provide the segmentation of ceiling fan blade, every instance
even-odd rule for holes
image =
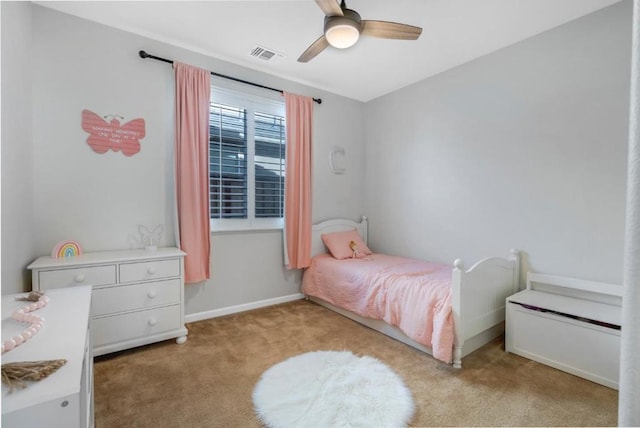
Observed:
[[[329,46],[329,44],[325,36],[322,35],[306,49],[298,59],[298,62],[306,63],[312,59]]]
[[[317,4],[322,10],[326,16],[343,16],[343,12],[339,4],[334,0],[315,0]]]
[[[389,39],[416,40],[421,34],[422,28],[405,24],[385,21],[362,20],[361,23],[361,35]]]

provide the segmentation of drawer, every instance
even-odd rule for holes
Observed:
[[[92,307],[92,315],[97,316],[157,306],[175,304],[180,304],[180,299],[181,283],[180,279],[167,280],[111,287],[94,288],[93,292]]]
[[[131,263],[124,263],[119,265],[120,273],[120,282],[124,283],[151,280],[163,278],[179,277],[181,273],[180,262],[179,258],[167,260],[150,261]]]
[[[43,290],[80,285],[89,285],[98,286],[116,284],[116,265],[106,265],[104,266],[82,267],[77,268],[43,271],[38,272],[39,289]]]
[[[135,312],[126,313],[117,315],[93,318],[91,326],[93,342],[94,347],[120,342],[153,335],[181,328],[181,314],[180,304],[164,307]]]

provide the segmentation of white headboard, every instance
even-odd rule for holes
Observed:
[[[357,229],[362,237],[363,241],[367,244],[368,224],[366,216],[362,216],[361,221],[358,223],[348,219],[332,219],[318,223],[312,226],[311,256],[313,256],[327,252],[321,237],[322,234],[345,231]]]

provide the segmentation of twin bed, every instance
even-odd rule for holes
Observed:
[[[344,219],[330,220],[314,225],[312,229],[312,264],[303,274],[302,291],[311,300],[360,323],[401,341],[457,368],[461,368],[462,358],[495,338],[504,331],[505,299],[518,291],[520,259],[518,250],[512,250],[508,258],[492,257],[481,260],[465,271],[463,261],[457,259],[452,266],[370,252],[367,246],[367,220],[364,216],[359,223]]]

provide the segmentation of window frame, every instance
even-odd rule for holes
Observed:
[[[255,198],[256,194],[255,171],[255,113],[260,113],[280,116],[285,119],[285,105],[284,100],[276,100],[212,85],[210,102],[245,109],[247,120],[247,219],[209,218],[212,233],[218,232],[239,231],[268,230],[284,229],[284,216],[279,218],[262,218],[256,217],[255,207],[256,203]],[[285,137],[285,148],[286,146],[286,135]]]

